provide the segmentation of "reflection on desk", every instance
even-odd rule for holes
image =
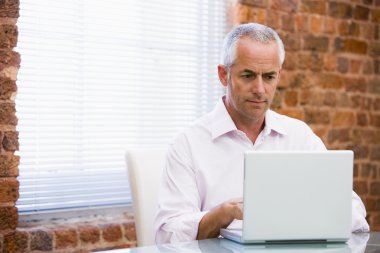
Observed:
[[[204,240],[160,245],[127,249],[112,250],[97,252],[101,253],[175,253],[179,252],[190,253],[289,253],[291,252],[300,253],[369,253],[380,252],[380,232],[373,232],[369,233],[361,233],[353,234],[347,243],[325,243],[281,244],[254,244],[244,245],[222,238]]]

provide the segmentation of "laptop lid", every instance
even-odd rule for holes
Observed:
[[[244,216],[242,237],[236,240],[240,242],[300,241],[309,240],[345,241],[351,236],[352,188],[353,164],[353,151],[247,151],[244,156]]]

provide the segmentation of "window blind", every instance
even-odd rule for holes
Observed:
[[[16,101],[20,144],[20,196],[17,206],[21,214],[111,206],[125,205],[131,202],[124,155],[129,148],[148,148],[166,146],[173,136],[200,116],[210,111],[223,91],[217,79],[217,65],[219,61],[220,47],[225,31],[226,17],[225,2],[218,0],[188,0],[180,1],[158,0],[69,0],[61,1],[39,0],[20,0],[20,7],[18,51],[22,58],[21,66],[18,76],[18,93]]]

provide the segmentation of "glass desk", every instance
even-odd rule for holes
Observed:
[[[265,253],[344,253],[380,253],[380,232],[373,232],[369,233],[361,233],[353,234],[347,243],[316,243],[294,244],[256,244],[244,245],[222,238],[202,240],[182,243],[166,244],[152,246],[104,251],[100,251],[99,253],[148,253],[177,253],[181,252],[188,253]]]

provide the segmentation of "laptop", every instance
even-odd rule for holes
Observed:
[[[344,242],[348,240],[351,234],[353,171],[353,152],[348,150],[340,151],[249,151],[244,154],[244,196],[243,221],[233,222],[227,229],[221,229],[221,235],[226,238],[241,243],[301,242],[311,241],[330,242]]]

